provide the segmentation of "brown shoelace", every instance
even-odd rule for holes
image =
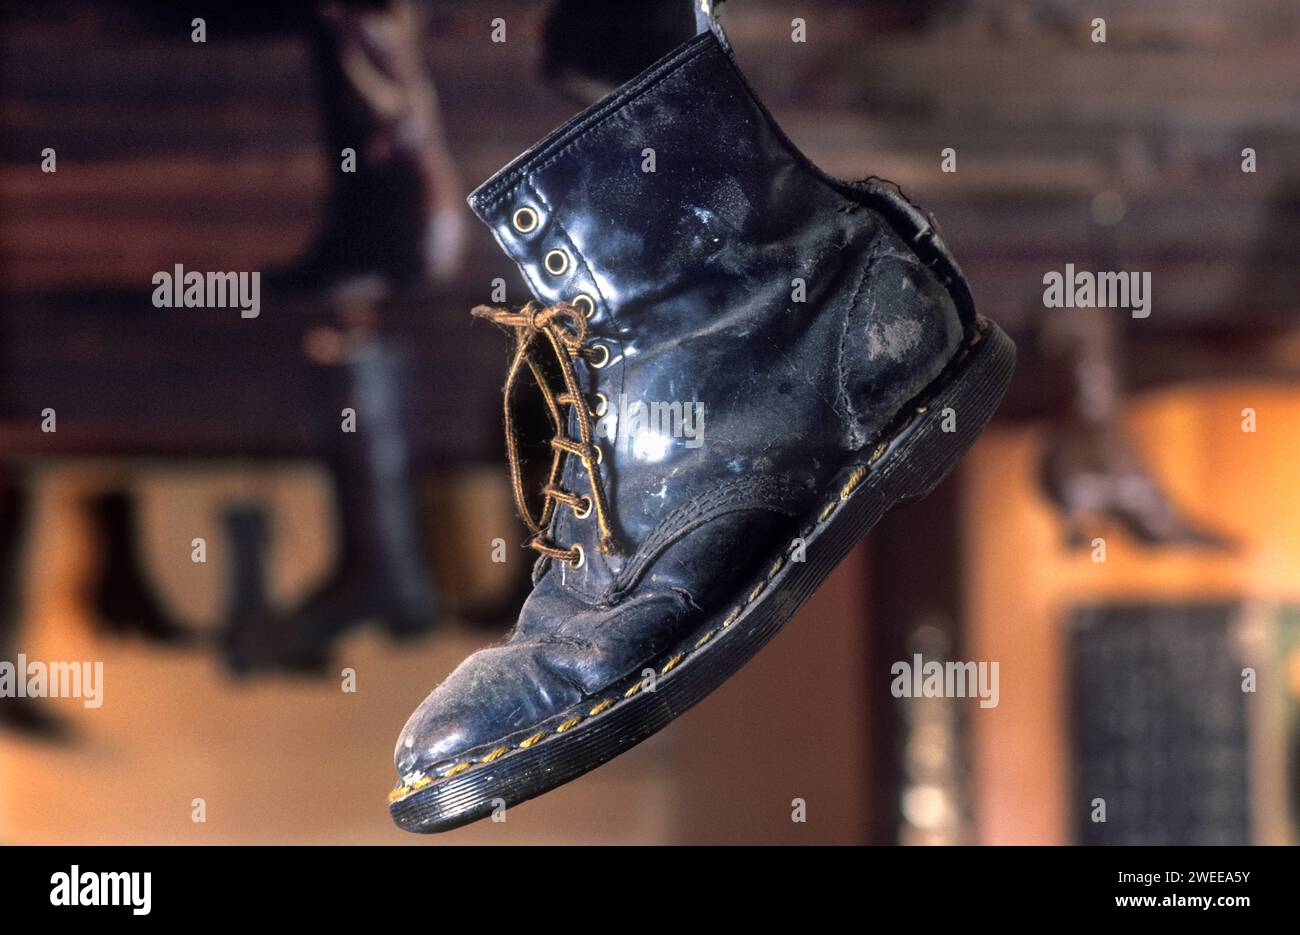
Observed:
[[[594,442],[594,416],[579,388],[573,360],[586,354],[587,322],[581,311],[568,303],[545,307],[532,302],[517,310],[481,305],[471,311],[472,316],[486,319],[514,332],[515,346],[503,389],[505,434],[513,494],[519,514],[533,534],[527,544],[542,554],[580,568],[585,559],[581,545],[563,549],[545,535],[559,502],[570,507],[580,519],[594,511],[599,533],[599,550],[605,554],[615,550],[608,514],[608,504],[598,466],[602,457]],[[519,441],[512,411],[512,398],[517,379],[526,364],[541,392],[556,435],[549,441],[553,452],[548,479],[543,489],[544,503],[540,517],[534,517],[525,497]],[[591,498],[561,489],[559,483],[565,453],[579,458],[591,480]],[[534,353],[538,337],[546,337],[558,363],[565,391],[555,394]],[[569,439],[560,406],[578,406],[579,440]]]

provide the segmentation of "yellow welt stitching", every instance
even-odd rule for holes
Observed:
[[[423,776],[408,785],[402,785],[393,790],[389,793],[388,800],[390,804],[395,802],[434,783],[436,778],[428,776]]]
[[[581,716],[573,716],[558,726],[556,730],[557,733],[563,733],[577,724],[582,720]]]
[[[714,630],[715,631],[710,631],[703,635],[696,643],[694,648],[698,648],[708,641],[718,631]]]
[[[629,688],[625,693],[623,697],[625,698],[629,698],[639,692],[643,686],[643,682],[638,681]]]
[[[450,778],[455,776],[469,768],[472,764],[468,760],[455,765],[444,774],[443,773],[443,778]]]
[[[868,466],[874,465],[884,453],[888,446],[888,441],[881,441],[878,445],[869,459]],[[900,434],[906,427],[905,425],[898,430]]]
[[[837,501],[832,501],[826,505],[819,517],[819,522],[826,520],[837,506]]]
[[[769,571],[767,576],[767,580],[770,581],[779,573],[784,564],[784,557],[778,558]]]
[[[852,492],[857,487],[868,472],[866,467],[858,467],[850,476],[845,484],[842,488],[839,495],[841,500],[847,499]]]
[[[661,675],[666,674],[679,664],[686,654],[684,653],[679,653],[664,664],[661,670]]]
[[[738,605],[739,606],[734,607],[722,624],[723,627],[728,626],[734,622],[742,614],[742,607]]]
[[[495,748],[483,757],[481,762],[485,763],[489,763],[493,762],[509,751],[509,746],[503,745]]]
[[[613,699],[604,699],[589,711],[589,716],[595,716],[606,710],[614,704]]]
[[[547,731],[539,731],[520,742],[519,747],[522,749],[527,749],[534,745],[547,735]]]
[[[747,599],[747,602],[751,602],[757,598],[762,592],[766,586],[766,582],[759,582],[757,586],[752,590]]]

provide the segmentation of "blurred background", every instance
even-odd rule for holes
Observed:
[[[393,743],[408,713],[468,652],[503,635],[526,588],[525,531],[512,515],[499,418],[507,339],[467,314],[480,301],[526,301],[522,280],[463,204],[464,194],[557,125],[689,35],[690,3],[408,2],[186,5],[17,1],[0,12],[0,659],[103,661],[104,705],[89,710],[77,699],[0,699],[0,839],[7,842],[608,843],[1295,843],[1300,834],[1300,483],[1300,5],[1280,0],[892,0],[731,0],[721,14],[743,71],[797,146],[834,176],[888,178],[936,216],[981,308],[1017,338],[1022,362],[1004,409],[954,476],[927,500],[890,514],[765,652],[709,699],[634,751],[543,798],[431,841],[397,832],[386,815]],[[1151,273],[1151,314],[1043,308],[1043,275],[1066,267]],[[890,666],[913,657],[998,662],[1000,700],[894,698]],[[155,272],[260,271],[262,309],[154,307]]]

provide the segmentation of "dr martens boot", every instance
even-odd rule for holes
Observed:
[[[513,805],[575,778],[655,733],[723,682],[778,630],[888,508],[927,493],[942,479],[990,418],[1012,374],[1015,347],[996,326],[976,315],[959,269],[927,219],[889,187],[829,179],[794,148],[742,79],[718,25],[706,14],[702,32],[622,88],[565,124],[474,192],[469,204],[522,271],[536,299],[521,309],[476,308],[513,337],[504,409],[513,487],[538,558],[532,590],[508,639],[467,658],[413,713],[397,741],[391,813],[399,827],[424,832],[446,830],[487,815],[497,799]],[[541,393],[554,426],[549,475],[539,491],[526,487],[511,399],[526,387]]]

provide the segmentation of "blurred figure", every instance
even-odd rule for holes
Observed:
[[[464,194],[459,175],[446,144],[435,89],[422,56],[422,17],[410,0],[332,0],[314,7],[309,32],[324,111],[325,158],[332,167],[353,152],[354,171],[330,172],[333,182],[326,219],[303,255],[292,265],[267,275],[270,287],[332,291],[364,281],[397,288],[420,280],[439,282],[453,278],[461,269],[465,242]]]

